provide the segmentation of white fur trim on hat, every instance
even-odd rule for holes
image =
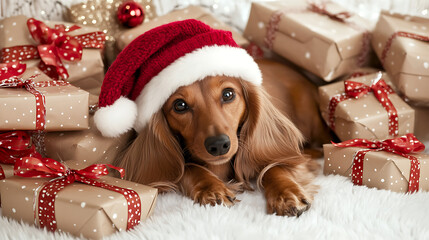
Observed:
[[[150,80],[146,85],[136,100],[138,113],[135,128],[138,132],[148,123],[154,113],[158,111],[172,94],[180,87],[189,85],[208,76],[216,76],[221,75],[240,78],[256,85],[261,85],[262,81],[262,75],[258,66],[250,55],[243,49],[237,47],[213,45],[215,46],[208,46],[198,49],[179,58],[165,68],[157,75]]]
[[[125,97],[120,97],[113,104],[109,106],[103,107],[97,110],[94,116],[94,121],[97,127],[103,136],[110,137],[117,137],[123,133],[127,132],[129,130],[133,127],[136,120],[137,112],[137,107],[135,103],[131,100]]]

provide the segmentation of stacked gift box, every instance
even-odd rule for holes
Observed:
[[[98,101],[98,96],[104,76],[103,51],[105,37],[104,33],[92,27],[84,27],[68,23],[43,22],[32,18],[18,16],[0,20],[0,153],[1,179],[0,192],[3,215],[53,230],[64,231],[90,238],[100,238],[118,231],[131,229],[150,215],[156,201],[157,189],[108,176],[107,166],[117,170],[124,176],[123,170],[110,165],[127,145],[132,136],[132,132],[113,138],[104,138],[94,126],[92,115]]]

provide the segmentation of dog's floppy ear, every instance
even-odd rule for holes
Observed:
[[[242,82],[243,89],[247,107],[245,117],[240,132],[240,146],[235,159],[235,168],[237,180],[242,181],[247,185],[251,177],[262,171],[264,167],[276,164],[282,164],[292,166],[302,163],[303,159],[301,152],[303,137],[301,133],[290,120],[279,111],[271,102],[268,95],[262,87],[243,81]]]
[[[177,190],[177,182],[182,177],[184,169],[184,161],[181,147],[171,132],[162,111],[158,111],[147,125],[138,135],[136,139],[132,143],[125,152],[123,157],[117,165],[125,169],[127,179],[136,182],[156,187],[162,190]]]

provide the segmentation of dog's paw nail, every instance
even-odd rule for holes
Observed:
[[[237,199],[235,197],[227,196],[227,199],[232,203]]]
[[[309,201],[306,199],[302,199],[301,202],[307,205],[311,205]]]
[[[222,205],[222,201],[219,197],[217,200],[216,198],[216,203],[220,205],[221,203]]]
[[[298,212],[296,216],[299,217],[301,216],[304,211],[305,211],[307,210],[303,209],[299,211]]]

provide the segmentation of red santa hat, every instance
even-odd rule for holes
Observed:
[[[134,127],[138,131],[144,128],[151,118],[153,114],[160,110],[167,100],[179,87],[189,85],[208,76],[221,75],[240,78],[256,85],[262,84],[262,75],[252,57],[235,43],[230,32],[226,31],[213,29],[207,25],[197,20],[191,19],[171,23],[155,28],[141,35],[128,45],[119,55],[106,74],[101,90],[99,101],[99,108],[95,114],[94,119],[97,127],[104,136],[116,137]]]

